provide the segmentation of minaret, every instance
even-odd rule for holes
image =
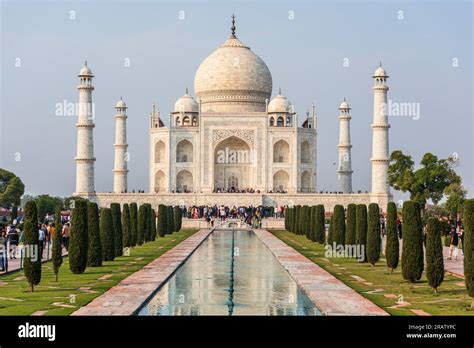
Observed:
[[[86,61],[78,76],[80,80],[80,85],[78,86],[79,94],[79,108],[78,121],[76,125],[77,131],[77,155],[75,159],[76,163],[76,186],[75,195],[86,196],[94,193],[94,160],[95,162],[93,143],[94,113],[94,109],[92,101],[92,92],[95,88],[91,85],[93,76],[91,71],[88,67]]]
[[[114,171],[114,193],[123,193],[127,192],[127,176],[128,172],[127,165],[127,149],[128,147],[126,135],[126,121],[127,117],[126,112],[127,107],[121,96],[115,107],[116,111],[115,118],[116,122],[115,145],[114,143],[115,151],[115,163],[113,173]]]
[[[389,137],[388,133],[390,126],[388,123],[388,117],[386,109],[387,101],[387,92],[390,88],[385,84],[389,76],[387,74],[380,62],[380,66],[376,70],[373,77],[374,81],[373,91],[374,93],[374,105],[373,124],[371,125],[373,132],[373,137],[372,156],[371,160],[372,164],[372,193],[377,194],[390,194],[389,186],[387,181],[388,177],[389,153]]]
[[[352,174],[353,172],[351,168],[351,149],[352,147],[350,139],[350,123],[351,117],[349,113],[350,111],[350,107],[345,98],[341,104],[339,108],[340,112],[339,118],[340,122],[339,145],[338,144],[339,152],[339,163],[338,172],[339,190],[344,193],[348,193],[352,192]]]

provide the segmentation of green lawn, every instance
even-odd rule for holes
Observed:
[[[310,241],[304,236],[298,235],[282,230],[270,230],[274,235],[349,286],[388,312],[393,315],[417,315],[410,310],[421,310],[433,315],[474,315],[474,311],[470,310],[471,299],[467,294],[463,279],[445,273],[445,279],[438,290],[438,294],[434,294],[428,284],[425,274],[419,282],[413,284],[403,280],[401,273],[401,264],[391,275],[386,265],[386,261],[383,256],[374,267],[366,263],[358,263],[355,259],[345,258],[334,258],[326,259],[324,246]],[[396,307],[399,300],[408,301],[408,305]]]
[[[121,256],[112,261],[104,262],[102,267],[88,267],[83,274],[70,273],[68,259],[65,257],[60,270],[58,283],[56,282],[51,262],[44,263],[42,269],[42,276],[41,283],[35,287],[35,291],[31,293],[22,270],[0,278],[0,315],[29,315],[38,311],[45,311],[44,315],[69,315],[80,307],[85,305],[131,274],[138,270],[196,232],[196,229],[186,229],[161,238],[158,237],[156,241],[132,248],[129,256]]]

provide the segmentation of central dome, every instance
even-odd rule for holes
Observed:
[[[201,111],[206,112],[212,111],[225,113],[240,112],[265,112],[266,99],[270,98],[272,90],[272,76],[265,62],[245,45],[232,33],[231,37],[206,58],[200,65],[196,73],[194,83],[194,89],[197,96],[201,101]]]

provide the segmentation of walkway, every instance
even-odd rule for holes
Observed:
[[[362,296],[326,271],[267,231],[262,229],[254,230],[257,235],[270,250],[295,281],[306,293],[324,315],[367,315],[381,316],[389,315],[385,311],[367,299]]]
[[[205,229],[194,234],[141,269],[123,280],[117,285],[111,288],[106,292],[72,314],[73,315],[88,315],[97,316],[102,315],[106,316],[115,315],[133,315],[141,306],[155,291],[158,288],[168,280],[180,265],[184,263],[193,252],[207,237],[213,231],[209,229]]]

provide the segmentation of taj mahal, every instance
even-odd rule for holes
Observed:
[[[353,193],[352,184],[350,121],[350,107],[345,97],[339,107],[339,161],[337,171],[339,185],[337,192],[327,193],[318,191],[317,139],[318,135],[318,117],[314,104],[301,120],[281,88],[273,97],[272,75],[265,62],[236,36],[235,17],[232,17],[231,36],[201,63],[194,77],[194,95],[187,90],[175,103],[165,125],[163,116],[153,102],[149,122],[149,192],[129,192],[127,185],[128,167],[127,118],[127,105],[121,97],[115,106],[115,131],[113,181],[113,193],[100,193],[94,190],[94,120],[90,114],[93,88],[92,81],[94,76],[87,64],[79,72],[79,112],[77,125],[76,187],[74,195],[84,197],[106,206],[113,202],[124,203],[151,203],[155,208],[161,203],[171,205],[259,205],[274,206],[298,204],[324,204],[328,211],[336,204],[363,203],[377,202],[383,210],[392,198],[387,181],[389,158],[389,126],[384,106],[387,101],[387,74],[380,63],[372,77],[374,101],[373,124],[367,124],[367,132],[372,131],[373,146],[370,164],[372,169],[372,192]]]

